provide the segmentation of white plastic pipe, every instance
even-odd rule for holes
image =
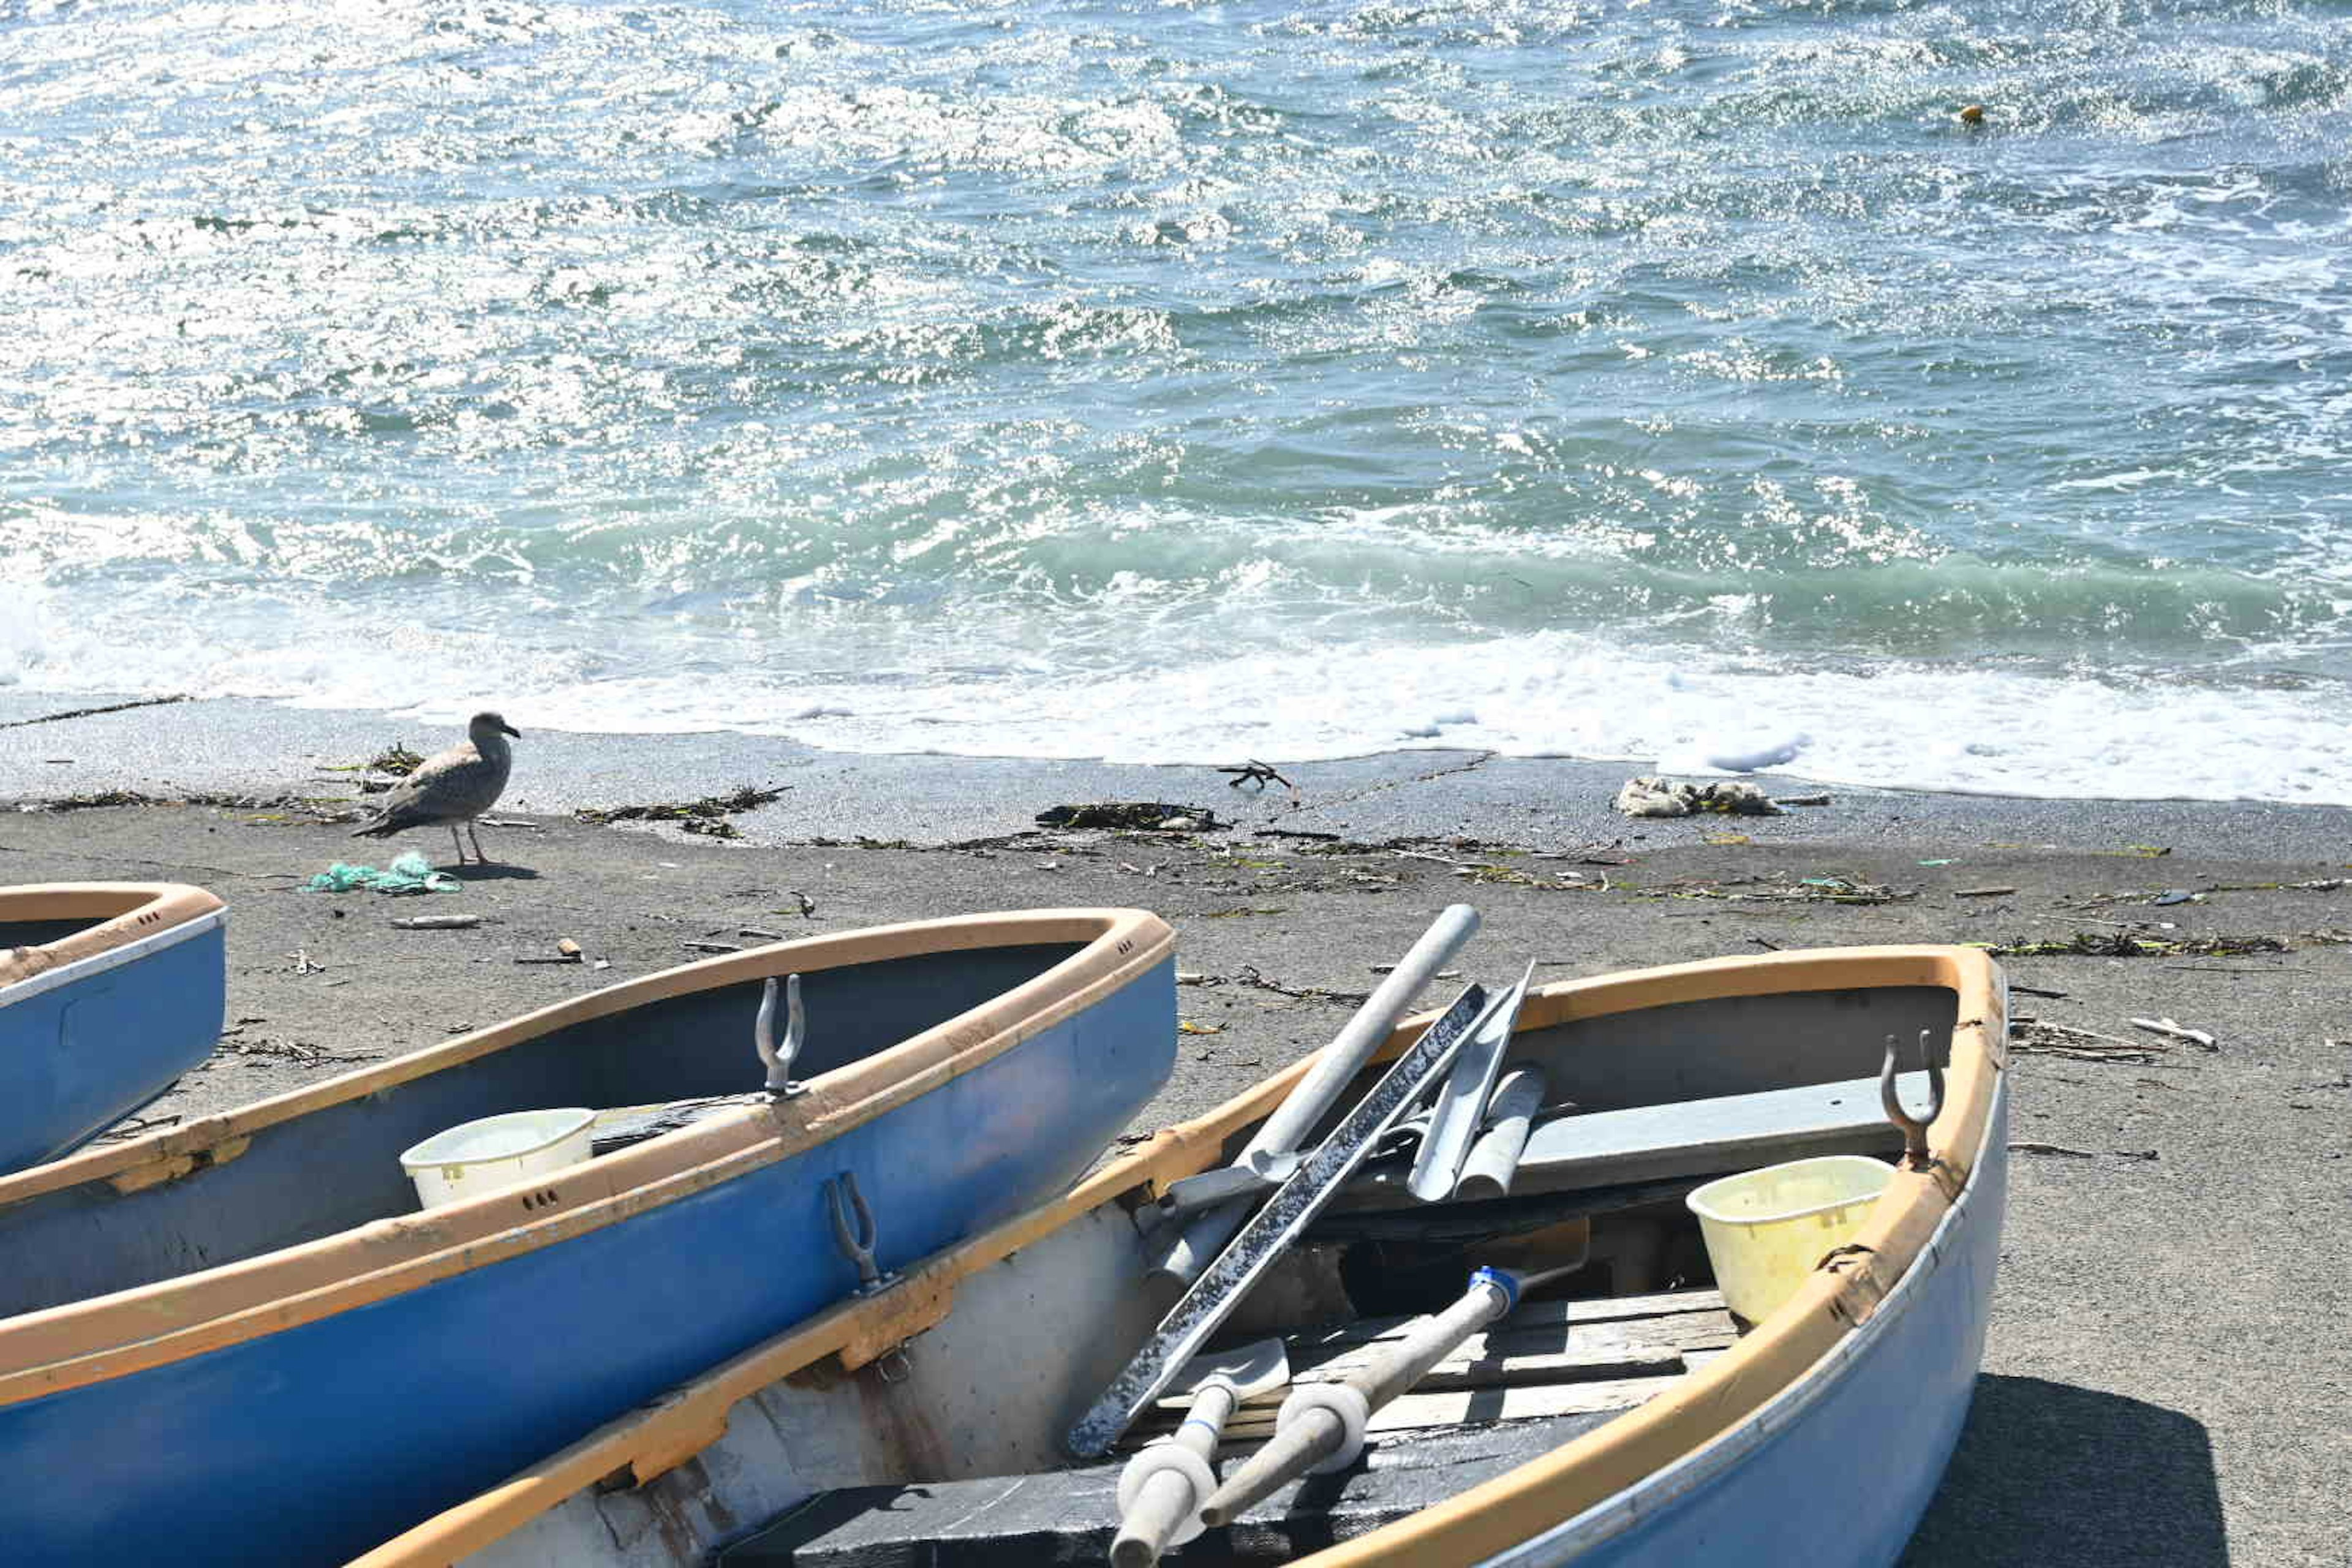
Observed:
[[[1452,1195],[1465,1200],[1497,1198],[1507,1195],[1530,1133],[1532,1119],[1542,1103],[1548,1084],[1542,1069],[1530,1063],[1514,1067],[1496,1087],[1488,1109],[1489,1125],[1471,1149]]]
[[[1281,1105],[1262,1124],[1234,1163],[1253,1164],[1254,1157],[1290,1153],[1298,1146],[1391,1033],[1420,991],[1478,930],[1481,917],[1472,906],[1455,903],[1443,911],[1327,1047]],[[1234,1235],[1247,1216],[1247,1202],[1239,1200],[1203,1211],[1191,1222],[1153,1271],[1156,1279],[1192,1282]]]

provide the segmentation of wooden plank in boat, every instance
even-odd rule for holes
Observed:
[[[1720,1330],[1684,1340],[1665,1339],[1648,1344],[1628,1343],[1597,1346],[1576,1343],[1566,1349],[1486,1347],[1449,1357],[1432,1369],[1415,1389],[1486,1385],[1489,1383],[1528,1384],[1545,1382],[1590,1381],[1682,1371],[1684,1354],[1691,1349],[1726,1349],[1737,1336],[1727,1319]],[[1355,1347],[1345,1353],[1303,1363],[1294,1355],[1291,1371],[1295,1381],[1337,1381],[1370,1359],[1372,1347]]]
[[[1494,1331],[1507,1332],[1585,1325],[1725,1311],[1721,1292],[1709,1289],[1606,1298],[1555,1299],[1526,1303],[1504,1319]],[[1425,1315],[1368,1318],[1284,1336],[1294,1348],[1370,1342],[1375,1340],[1400,1338]]]
[[[1033,1476],[849,1489],[824,1494],[717,1556],[721,1568],[931,1568],[947,1562],[963,1568],[1037,1568],[1049,1564],[1100,1564],[1106,1561],[1118,1520],[1117,1480],[1123,1462]],[[1337,1475],[1312,1477],[1276,1491],[1212,1542],[1169,1560],[1173,1564],[1206,1551],[1208,1560],[1231,1564],[1276,1564],[1382,1527],[1531,1461],[1611,1418],[1612,1411],[1397,1436],[1367,1448],[1361,1467]]]
[[[1548,1311],[1529,1317],[1521,1310],[1463,1342],[1454,1359],[1482,1354],[1510,1354],[1520,1350],[1635,1350],[1654,1344],[1681,1344],[1731,1331],[1731,1316],[1719,1304],[1651,1317],[1580,1321]],[[1368,1355],[1370,1346],[1404,1338],[1404,1327],[1422,1319],[1408,1319],[1381,1333],[1347,1333],[1356,1324],[1288,1336],[1291,1366],[1310,1366],[1348,1351]]]
[[[1575,1415],[1617,1413],[1635,1408],[1684,1379],[1682,1362],[1675,1358],[1668,1373],[1589,1382],[1557,1383],[1518,1386],[1478,1386],[1403,1394],[1372,1414],[1366,1430],[1373,1435],[1424,1431],[1435,1428]],[[1253,1406],[1235,1413],[1223,1436],[1241,1443],[1258,1443],[1273,1434],[1276,1406]]]

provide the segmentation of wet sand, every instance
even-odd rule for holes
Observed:
[[[2014,1068],[2013,1177],[1999,1290],[1974,1413],[1946,1484],[1906,1561],[1913,1564],[2343,1564],[2352,1554],[2339,1479],[2352,1470],[2352,1369],[2341,1225],[2352,1208],[2352,816],[2343,809],[1938,797],[1766,781],[1777,793],[1832,797],[1779,817],[1629,822],[1607,805],[1630,765],[1419,752],[1278,767],[1298,787],[1234,788],[1217,770],[926,757],[851,758],[743,736],[542,736],[522,713],[514,785],[482,839],[499,861],[454,894],[406,900],[296,890],[333,859],[384,861],[410,846],[446,863],[446,834],[351,841],[352,764],[398,741],[428,752],[450,739],[444,728],[239,704],[194,703],[0,728],[0,804],[126,793],[150,804],[0,812],[0,880],[182,879],[230,900],[230,1033],[214,1059],[144,1115],[163,1119],[224,1108],[698,955],[694,943],[730,943],[995,908],[1116,903],[1156,910],[1178,929],[1186,1034],[1177,1071],[1138,1127],[1194,1113],[1322,1043],[1442,905],[1467,900],[1486,917],[1462,966],[1499,979],[1536,957],[1546,979],[1770,948],[1934,940],[2064,943],[2128,935],[2166,946],[2158,955],[2008,957],[2018,1015],[2147,1045],[2145,1061],[2021,1051]],[[576,822],[573,807],[688,800],[748,784],[782,787],[772,805],[726,818],[735,840]],[[1230,828],[1187,834],[1037,830],[1039,811],[1115,799],[1205,808]],[[2129,1017],[2168,1016],[2216,1036],[2214,1051],[2135,1030]],[[0,725],[90,702],[0,691]],[[473,931],[401,931],[390,920],[424,911],[482,915]],[[591,963],[519,965],[571,937]]]

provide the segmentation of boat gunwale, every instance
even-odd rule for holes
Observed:
[[[89,882],[34,884],[0,889],[0,922],[94,920],[98,922],[39,944],[0,948],[0,1008],[171,946],[223,924],[226,903],[205,889],[179,883]]]
[[[494,1543],[580,1492],[626,1472],[638,1486],[694,1458],[724,1436],[734,1404],[832,1355],[852,1369],[943,1317],[960,1281],[1139,1188],[1155,1194],[1220,1162],[1231,1139],[1271,1112],[1320,1056],[1320,1050],[1261,1080],[1204,1115],[1160,1131],[1151,1141],[1052,1200],[904,1270],[900,1284],[873,1298],[845,1302],[723,1363],[354,1560],[348,1568],[440,1568]],[[1470,1562],[1517,1546],[1739,1426],[1775,1394],[1802,1380],[1854,1328],[1926,1247],[1949,1203],[1936,1177],[1900,1172],[1868,1215],[1859,1243],[1883,1247],[1862,1270],[1817,1274],[1779,1311],[1675,1388],[1526,1465],[1399,1522],[1300,1560],[1328,1566],[1405,1551],[1412,1563]],[[1930,1143],[1953,1181],[1964,1192],[1985,1138],[2006,1055],[2006,992],[1997,966],[1981,948],[1907,943],[1739,955],[1552,983],[1529,993],[1518,1032],[1681,1003],[1808,992],[1924,986],[1953,992],[1957,1006],[1944,1110],[1930,1126]],[[1392,1058],[1436,1017],[1431,1011],[1402,1022],[1373,1059]],[[1562,1500],[1580,1491],[1592,1496],[1571,1509]]]
[[[0,1178],[0,1206],[93,1182],[131,1191],[235,1158],[256,1131],[447,1068],[580,1023],[670,997],[787,973],[842,968],[919,954],[1076,942],[1080,949],[1003,993],[870,1056],[815,1077],[793,1099],[733,1110],[585,1163],[428,1211],[391,1216],[257,1256],[0,1320],[0,1407],[138,1372],[352,1310],[626,1220],[806,1151],[932,1091],[1130,984],[1172,955],[1174,933],[1158,916],[1135,909],[1062,909],[996,912],[827,933],[673,967],[553,1005],[450,1040],[169,1131]]]

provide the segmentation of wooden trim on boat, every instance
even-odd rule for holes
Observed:
[[[0,1180],[0,1206],[93,1181],[133,1190],[236,1157],[256,1133],[312,1111],[421,1078],[577,1023],[673,996],[797,971],[803,973],[926,953],[1056,942],[1083,942],[1081,952],[976,1008],[868,1058],[812,1079],[804,1094],[768,1106],[744,1107],[565,1171],[521,1187],[370,1224],[269,1254],[0,1321],[0,1405],[20,1402],[205,1352],[375,1301],[625,1220],[814,1147],[972,1070],[1129,983],[1172,954],[1173,931],[1154,914],[1126,910],[1050,910],[913,922],[785,942],[679,967],[593,993],[412,1054],[119,1148],[90,1152]]]
[[[0,949],[0,990],[226,909],[222,900],[207,890],[182,883],[92,883],[36,885],[0,889],[0,921],[95,921],[99,922],[43,944]]]
[[[1966,1181],[1983,1143],[2003,1056],[2005,993],[1997,967],[1981,949],[1925,945],[1821,950],[1713,960],[1556,984],[1530,993],[1522,1014],[1522,1029],[1679,1003],[1790,992],[1927,986],[1953,991],[1958,1005],[1944,1110],[1930,1129],[1930,1147],[1952,1175],[1898,1173],[1857,1240],[1873,1249],[1867,1274],[1819,1273],[1786,1306],[1681,1385],[1530,1464],[1383,1529],[1300,1561],[1327,1565],[1364,1562],[1469,1563],[1527,1540],[1727,1431],[1808,1371],[1869,1311],[1917,1255],[1950,1203],[1943,1181]],[[1311,1054],[1200,1118],[1171,1127],[1064,1195],[908,1270],[902,1283],[871,1300],[844,1303],[592,1433],[557,1454],[354,1560],[350,1568],[440,1568],[491,1545],[574,1494],[625,1471],[639,1486],[699,1453],[725,1434],[731,1405],[831,1355],[850,1365],[942,1319],[959,1282],[1138,1187],[1159,1191],[1216,1163],[1230,1139],[1269,1114],[1314,1063]],[[1399,1026],[1376,1060],[1399,1054],[1436,1016],[1427,1013]]]

